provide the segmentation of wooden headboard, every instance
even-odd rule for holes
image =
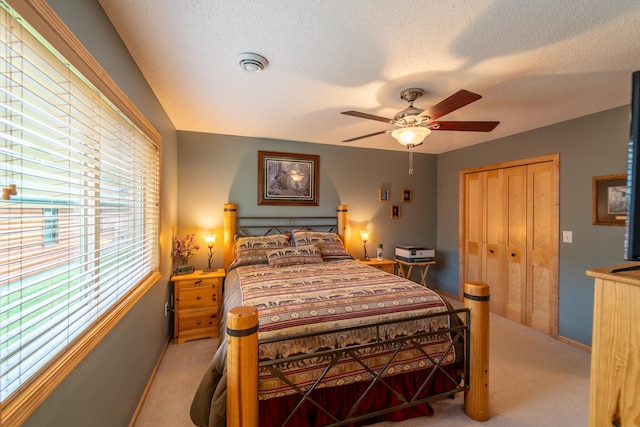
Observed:
[[[348,205],[337,205],[336,216],[317,216],[267,217],[244,217],[238,216],[238,206],[234,204],[224,204],[224,219],[223,246],[224,265],[225,271],[235,257],[234,246],[236,236],[260,236],[285,233],[297,229],[308,229],[312,230],[334,232],[340,236],[347,249],[347,237]]]

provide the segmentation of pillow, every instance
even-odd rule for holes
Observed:
[[[266,252],[274,249],[286,247],[290,247],[289,239],[289,235],[278,234],[278,235],[247,237],[240,237],[236,239],[235,246],[235,259],[228,268],[231,269],[240,266],[259,264],[268,264]]]
[[[319,249],[316,245],[303,245],[305,246],[286,247],[266,252],[268,262],[271,267],[281,267],[300,264],[305,264],[320,263],[324,262]]]
[[[354,259],[346,251],[342,241],[338,235],[334,233],[303,230],[293,230],[293,238],[296,246],[300,246],[313,244],[317,245],[320,250],[322,258],[325,260],[348,259]]]

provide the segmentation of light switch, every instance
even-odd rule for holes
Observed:
[[[572,243],[572,231],[563,231],[563,242],[566,243]]]

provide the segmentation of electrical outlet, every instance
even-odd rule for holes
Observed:
[[[164,311],[164,316],[167,317],[168,317],[169,311],[169,302],[165,302]]]

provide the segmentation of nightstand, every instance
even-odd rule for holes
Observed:
[[[369,265],[391,274],[395,274],[396,261],[387,259],[378,260],[374,258],[367,260],[361,259],[357,259],[357,261],[367,265]]]
[[[179,344],[191,340],[209,337],[219,337],[219,318],[223,280],[225,276],[224,268],[209,272],[198,270],[191,274],[179,275],[174,275],[171,279],[174,285],[174,343]]]

